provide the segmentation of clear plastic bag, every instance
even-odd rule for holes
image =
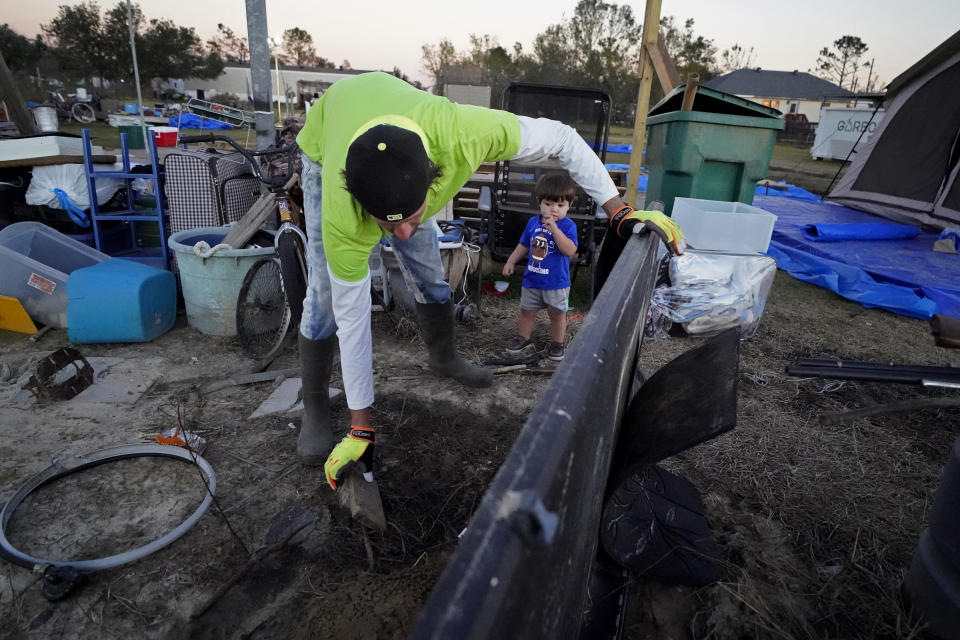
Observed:
[[[737,326],[741,328],[741,340],[751,337],[757,329],[776,270],[776,261],[769,256],[753,254],[731,254],[718,252],[689,250],[682,255],[668,257],[668,284],[655,288],[651,301],[651,308],[675,323],[679,323],[688,335],[709,336]]]

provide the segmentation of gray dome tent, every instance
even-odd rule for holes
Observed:
[[[960,119],[960,31],[946,41],[891,82],[884,98],[885,114],[884,119],[868,143],[858,147],[854,160],[842,178],[828,196],[830,200],[899,221],[928,224],[940,227],[960,227]]]

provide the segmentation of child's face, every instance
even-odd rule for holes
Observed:
[[[560,220],[566,217],[570,206],[570,201],[563,199],[558,200],[545,198],[540,200],[540,212],[541,216],[544,220],[551,219],[555,221]]]

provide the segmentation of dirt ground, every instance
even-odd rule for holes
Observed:
[[[103,380],[116,382],[116,370],[135,394],[146,391],[136,402],[81,402],[81,398],[41,405],[15,400],[19,382],[32,371],[38,358],[68,343],[65,331],[51,331],[34,344],[18,334],[0,332],[0,361],[7,383],[0,387],[0,433],[2,437],[0,491],[5,501],[25,479],[47,467],[53,459],[138,441],[181,422],[207,440],[206,458],[215,470],[217,502],[189,532],[171,546],[134,563],[97,573],[72,598],[52,605],[43,598],[37,575],[4,562],[0,604],[6,624],[0,626],[0,637],[314,637],[321,628],[332,638],[400,638],[411,628],[420,607],[548,377],[501,377],[492,389],[479,392],[435,381],[423,367],[422,344],[412,321],[396,312],[395,322],[380,313],[374,317],[378,477],[389,523],[388,535],[369,537],[371,564],[360,527],[341,510],[319,469],[301,466],[294,451],[300,415],[275,415],[251,421],[247,417],[277,384],[271,382],[201,393],[203,385],[251,369],[234,339],[205,336],[188,327],[182,315],[173,331],[148,344],[79,346],[86,358],[118,358]],[[115,462],[67,477],[32,494],[14,514],[7,535],[16,549],[47,559],[91,559],[141,546],[176,526],[198,506],[206,490],[193,465],[160,458]],[[463,326],[462,348],[471,356],[494,355],[514,324],[515,302],[496,299],[484,304],[484,321]],[[290,512],[309,515],[313,523],[304,542],[267,555],[202,615],[194,619],[220,586],[232,579],[269,540],[269,528]],[[295,349],[291,344],[270,367],[280,369],[297,365]],[[342,400],[335,404],[334,422],[345,429],[348,415]]]
[[[317,469],[301,466],[295,454],[298,414],[247,418],[278,384],[274,381],[204,392],[204,386],[253,369],[234,339],[202,336],[179,317],[175,329],[149,344],[80,345],[83,355],[98,360],[113,394],[104,401],[75,400],[37,405],[15,399],[19,385],[39,358],[68,343],[66,331],[52,331],[36,342],[0,330],[0,499],[7,500],[21,483],[56,459],[140,441],[180,423],[207,439],[205,457],[216,472],[216,503],[178,542],[139,561],[93,574],[89,582],[62,603],[46,602],[38,575],[4,562],[0,579],[0,638],[280,638],[385,639],[406,637],[461,533],[550,377],[518,373],[498,376],[492,389],[479,391],[437,381],[426,372],[417,328],[404,315],[374,315],[378,476],[388,522],[386,536],[368,536],[342,510]],[[960,433],[960,410],[930,410],[865,419],[834,427],[821,426],[820,415],[908,398],[945,394],[910,386],[789,378],[783,368],[797,358],[823,356],[900,363],[944,365],[960,361],[960,353],[934,348],[926,323],[862,307],[778,272],[758,333],[743,344],[739,385],[739,424],[735,430],[662,463],[693,482],[702,493],[709,523],[724,554],[722,581],[700,591],[634,579],[624,638],[905,638],[923,635],[904,612],[897,589],[920,534],[952,442]],[[112,463],[66,478],[33,493],[13,516],[6,531],[14,547],[42,558],[93,559],[135,548],[167,532],[191,513],[205,496],[204,482],[192,465],[155,457]],[[461,326],[460,351],[477,362],[497,354],[515,326],[517,282],[508,297],[486,296],[481,319]],[[699,343],[694,339],[645,342],[642,366],[650,372]],[[808,188],[794,161],[778,149],[773,164],[792,172],[787,181]],[[296,367],[296,351],[290,344],[269,369]],[[308,524],[286,546],[274,547],[292,522]],[[334,423],[345,428],[348,417],[342,400],[334,405]],[[570,311],[570,337],[576,335],[584,310]],[[544,342],[547,328],[542,318],[536,336]]]
[[[317,470],[301,466],[294,453],[298,416],[247,417],[277,383],[240,386],[203,394],[201,386],[250,367],[233,340],[202,336],[179,319],[175,330],[143,345],[84,345],[86,356],[120,358],[156,378],[133,404],[64,402],[22,407],[8,400],[16,385],[3,386],[1,493],[5,497],[54,458],[133,442],[182,421],[208,440],[205,457],[217,472],[217,504],[175,544],[137,562],[97,573],[70,599],[52,604],[43,599],[37,575],[5,563],[0,588],[3,637],[392,638],[404,637],[548,377],[519,374],[500,375],[492,389],[480,392],[434,381],[421,367],[420,340],[411,322],[375,315],[379,479],[389,526],[386,536],[370,535],[368,552],[360,528],[339,507]],[[916,632],[899,605],[898,584],[920,532],[950,446],[960,430],[960,412],[943,410],[862,420],[840,427],[820,427],[820,413],[936,393],[901,386],[788,378],[783,366],[801,356],[825,356],[946,365],[958,355],[933,347],[925,323],[855,305],[779,272],[758,333],[742,347],[738,428],[665,463],[701,489],[711,526],[725,554],[723,581],[698,591],[635,580],[625,632],[626,638],[804,638],[907,637]],[[206,491],[194,467],[176,461],[153,458],[112,463],[67,478],[34,493],[15,514],[8,529],[13,546],[42,557],[88,559],[139,546],[172,528],[196,507]],[[516,299],[487,297],[481,322],[462,327],[461,349],[473,358],[493,356],[513,327]],[[192,619],[270,540],[269,531],[284,515],[307,516],[306,540],[264,556],[199,617]],[[4,333],[1,358],[12,379],[30,370],[33,359],[67,343],[64,331],[53,331],[36,343]],[[644,344],[644,368],[652,370],[697,344],[697,340],[673,339]],[[271,368],[293,367],[296,356],[291,346]],[[347,425],[343,402],[335,410],[336,424]],[[571,335],[580,323],[572,311]]]

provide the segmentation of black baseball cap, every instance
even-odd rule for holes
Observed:
[[[369,129],[355,139],[348,149],[344,173],[347,190],[368,213],[381,220],[395,222],[411,216],[423,205],[434,176],[434,166],[428,156],[422,140],[416,132],[395,125],[381,124]]]

